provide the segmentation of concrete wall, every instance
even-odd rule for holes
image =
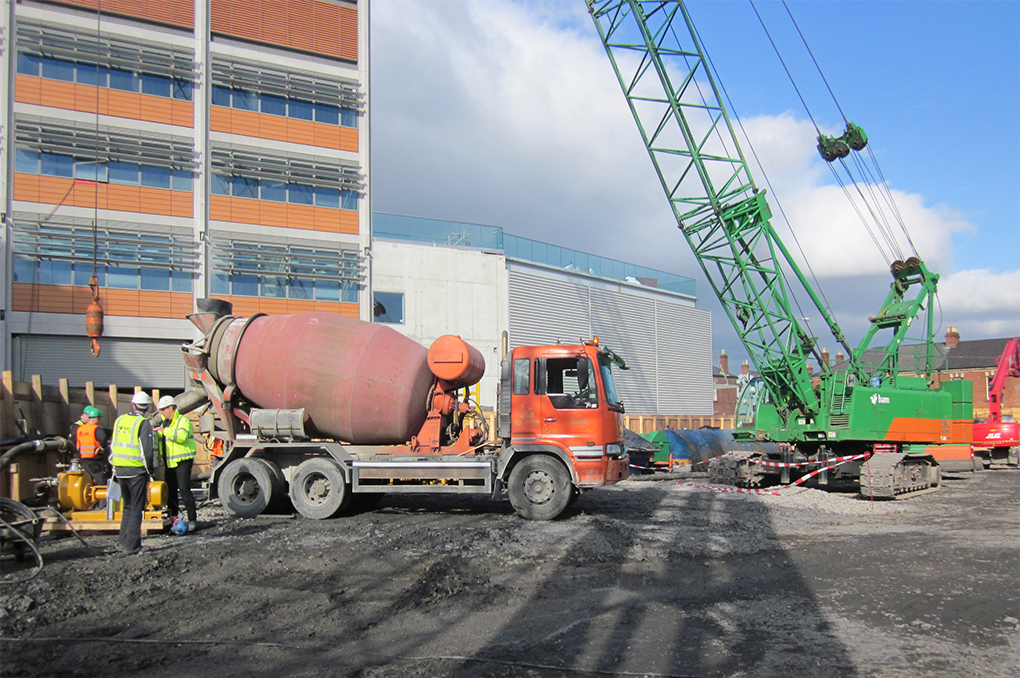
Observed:
[[[481,352],[486,362],[486,371],[480,386],[480,404],[485,408],[495,408],[502,335],[507,329],[507,279],[505,257],[499,252],[398,241],[375,240],[373,244],[372,267],[372,287],[374,292],[402,293],[404,297],[404,324],[388,325],[408,337],[428,347],[438,337],[445,334],[458,335]]]

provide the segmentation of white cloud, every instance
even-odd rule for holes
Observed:
[[[986,337],[1020,336],[1020,270],[1000,273],[985,269],[962,271],[942,277],[939,282],[939,300],[945,324],[959,326],[963,339]]]
[[[373,206],[374,210],[502,226],[511,233],[698,278],[701,307],[717,308],[696,261],[680,235],[609,62],[582,3],[374,0],[372,7],[372,138]],[[877,296],[861,299],[855,290],[825,289],[850,325],[878,308],[888,284],[888,266],[838,187],[816,150],[814,125],[788,113],[750,118],[743,123],[771,180],[769,199],[780,235],[799,258],[782,222],[779,200],[790,218],[815,274],[824,279],[839,276],[872,276]],[[952,238],[974,231],[963,215],[948,206],[932,205],[921,194],[892,191],[913,240],[931,270],[952,272]],[[969,271],[943,277],[941,287],[946,324],[960,324],[949,313],[970,308],[955,301],[953,287],[982,276],[1017,290],[1015,275]],[[969,326],[996,334],[1006,313],[986,309],[966,317]],[[715,312],[715,333],[730,333],[725,342],[734,356],[737,342],[722,313]],[[760,187],[767,185],[746,144],[743,148]]]

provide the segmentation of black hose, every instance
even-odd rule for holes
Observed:
[[[74,448],[66,438],[56,437],[43,440],[30,441],[15,446],[4,453],[0,459],[0,473],[11,463],[13,459],[21,454],[28,452],[43,452],[50,451],[73,452]]]

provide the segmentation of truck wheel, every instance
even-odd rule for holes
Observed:
[[[272,471],[265,460],[259,458],[247,457],[231,461],[220,476],[217,487],[221,505],[239,517],[251,518],[261,514],[274,499],[276,494],[282,493],[283,488],[276,483]]]
[[[508,488],[509,499],[516,512],[524,518],[531,520],[550,520],[558,516],[567,506],[570,501],[573,490],[567,470],[559,461],[544,455],[533,455],[524,459],[514,467],[509,477]]]
[[[302,462],[295,470],[291,479],[289,494],[295,509],[306,518],[320,520],[333,518],[349,506],[354,496],[340,467],[334,460],[320,457],[315,457]]]
[[[271,460],[262,458],[257,458],[265,464],[270,473],[272,491],[271,498],[265,512],[280,514],[288,514],[294,512],[288,495],[288,485],[284,474],[279,465],[275,462]]]

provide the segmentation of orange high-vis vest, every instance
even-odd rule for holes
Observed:
[[[76,437],[76,444],[79,454],[82,459],[88,459],[95,458],[99,452],[99,447],[96,438],[96,434],[97,424],[89,423],[85,423],[78,426]]]

